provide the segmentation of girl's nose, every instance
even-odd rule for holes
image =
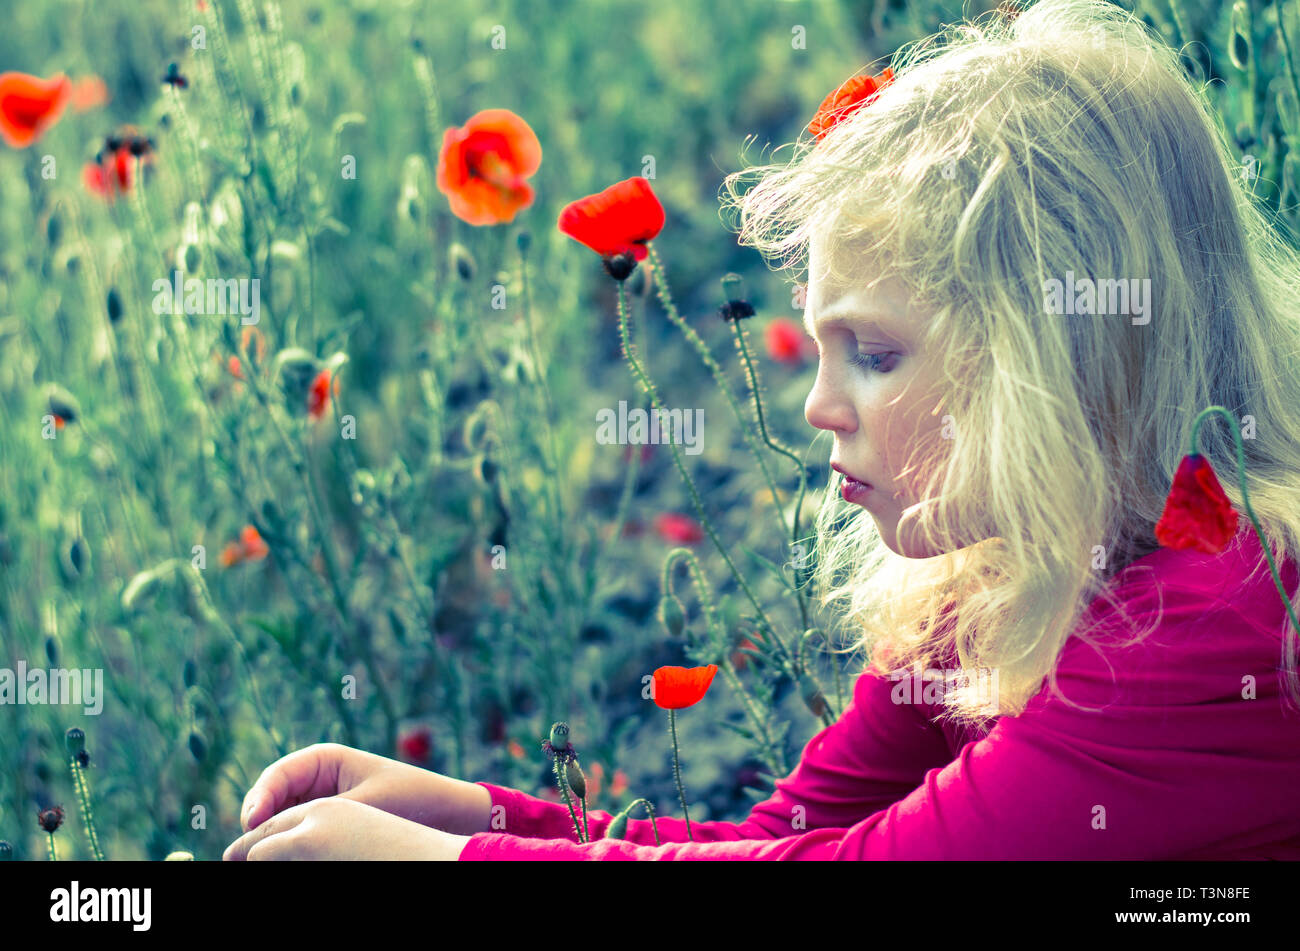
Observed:
[[[819,365],[817,377],[805,403],[805,416],[809,424],[817,428],[850,434],[856,430],[856,413],[842,386],[827,369],[824,359]]]

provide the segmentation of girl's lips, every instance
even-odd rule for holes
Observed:
[[[872,489],[870,484],[859,480],[850,475],[841,467],[837,464],[832,464],[832,468],[841,474],[843,478],[841,489],[842,496],[851,503],[858,502]]]

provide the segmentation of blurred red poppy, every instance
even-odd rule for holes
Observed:
[[[427,727],[419,727],[407,731],[399,736],[397,744],[398,751],[402,759],[414,764],[422,764],[428,762],[433,746],[431,730]]]
[[[337,392],[337,385],[331,386],[332,377],[329,368],[320,371],[311,383],[308,395],[308,414],[312,421],[318,421],[325,413],[329,404],[331,389]]]
[[[811,353],[815,352],[815,344],[798,323],[790,318],[779,317],[771,319],[764,329],[764,344],[769,357],[778,362],[790,364],[801,364]]]
[[[79,110],[91,108],[106,100],[107,94],[103,81],[96,76],[74,82],[61,72],[47,80],[31,75],[12,71],[0,74],[0,135],[10,147],[24,148],[39,140],[46,130],[57,122],[69,104]]]
[[[262,560],[269,552],[269,548],[254,526],[246,524],[241,531],[239,542],[229,543],[223,550],[220,560],[223,567],[229,567],[240,562]]]
[[[445,132],[436,173],[437,188],[447,196],[453,214],[470,224],[479,226],[510,223],[519,211],[531,206],[535,192],[524,180],[538,171],[542,156],[541,145],[531,127],[515,113],[505,109],[490,109],[478,112],[460,128],[450,128]]]
[[[657,516],[654,521],[655,528],[662,538],[667,541],[683,544],[695,544],[703,540],[705,534],[700,524],[688,516],[677,513],[664,513]]]
[[[656,669],[653,674],[653,698],[656,705],[664,709],[680,709],[691,706],[699,702],[707,692],[719,668],[715,665],[711,664],[706,666],[690,668],[667,666]]]
[[[127,147],[121,147],[106,154],[102,154],[98,162],[87,163],[83,168],[83,180],[88,190],[111,203],[119,194],[130,190],[134,181],[134,164],[135,158]]]

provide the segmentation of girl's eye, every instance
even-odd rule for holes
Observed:
[[[858,352],[849,362],[868,372],[888,372],[888,368],[882,369],[882,365],[887,363],[892,354],[875,354]],[[892,362],[888,365],[892,368]]]

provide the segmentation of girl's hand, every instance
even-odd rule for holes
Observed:
[[[311,801],[280,812],[239,838],[227,848],[223,856],[225,861],[290,860],[417,860],[456,861],[468,838],[430,828],[351,799],[331,797]]]
[[[418,824],[465,837],[490,828],[491,795],[482,786],[338,744],[326,743],[310,746],[287,755],[266,768],[245,797],[241,817],[241,827],[249,832],[285,810],[329,796],[364,804]]]

